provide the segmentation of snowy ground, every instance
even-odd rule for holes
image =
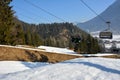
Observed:
[[[55,64],[41,63],[33,63],[21,62],[5,61],[1,61],[0,64],[0,80],[120,80],[120,59],[115,59],[97,58],[79,58],[77,59],[69,60],[67,61]],[[12,72],[10,71],[13,70]],[[10,66],[12,67],[9,67]]]
[[[0,80],[120,80],[120,59],[96,58],[79,58],[77,59],[69,60],[64,62],[53,64],[48,63],[34,62],[30,62],[12,61],[0,61]],[[57,54],[61,53],[64,54],[72,55],[73,53],[75,56],[75,52],[71,50],[64,48],[60,48],[44,46],[42,46],[38,47],[43,49],[34,49],[21,47],[15,46],[0,45],[1,46],[15,48],[25,49],[42,51],[49,52],[53,52]],[[114,55],[112,54],[104,54],[98,53],[100,54],[85,54],[81,56],[97,56]],[[78,55],[77,53],[76,55]]]
[[[33,62],[29,62],[15,61],[0,61],[0,74],[5,74],[17,72],[26,70],[38,67],[40,67],[50,64],[48,63]]]
[[[77,53],[72,50],[70,50],[66,48],[61,48],[48,46],[40,46],[37,48],[43,49],[47,52],[62,53],[67,54],[74,54]]]
[[[90,54],[78,54],[72,50],[70,50],[66,48],[60,48],[56,47],[44,46],[40,46],[37,48],[44,49],[44,51],[49,52],[51,52],[63,54],[73,55],[82,56],[94,56],[98,57],[103,56],[114,55],[116,54],[110,54],[112,53],[108,54],[110,53],[104,53]]]

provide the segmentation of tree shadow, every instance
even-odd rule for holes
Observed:
[[[120,74],[120,70],[112,69],[105,66],[100,65],[98,64],[87,62],[62,62],[64,63],[68,63],[77,64],[75,63],[79,64],[83,64],[91,67],[94,67],[103,71],[110,72],[111,73]]]

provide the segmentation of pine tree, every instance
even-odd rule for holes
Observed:
[[[11,44],[11,30],[14,25],[13,19],[13,15],[14,13],[11,6],[9,6],[9,5],[12,0],[0,0],[0,44]]]
[[[83,38],[79,45],[79,50],[77,51],[81,53],[85,53],[94,54],[100,52],[100,47],[99,47],[97,39],[94,39],[92,36],[88,35],[85,37],[82,36]]]
[[[20,45],[25,44],[25,34],[22,29],[22,27],[18,24],[16,24],[12,31],[11,37],[12,35],[11,40],[11,44],[14,45]]]
[[[32,39],[30,31],[27,31],[25,35],[25,44],[28,45],[32,45]]]
[[[35,46],[41,46],[39,45],[43,44],[43,42],[39,35],[37,33],[33,33],[31,39],[32,37],[32,45]]]

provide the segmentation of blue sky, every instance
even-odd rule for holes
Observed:
[[[64,22],[74,22],[72,23],[80,22],[84,22],[91,19],[95,17],[96,15],[92,12],[79,0],[26,0],[32,3],[38,7],[39,7],[53,14],[58,17],[63,19],[64,21],[61,21],[61,20],[54,17],[44,12],[38,8],[35,7],[30,4],[24,0],[12,0],[14,1],[10,4],[13,6],[13,10],[16,12],[15,15],[16,16],[21,20],[29,23],[36,23],[34,24],[43,23],[47,23],[62,22],[66,21]],[[114,0],[82,0],[87,4],[95,11],[97,11],[95,12],[99,14],[101,13],[109,6],[114,2],[116,1]]]

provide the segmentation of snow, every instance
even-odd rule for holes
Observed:
[[[70,50],[66,48],[60,48],[48,46],[40,46],[37,48],[44,49],[45,49],[46,52],[50,52],[59,53],[70,54],[72,54],[77,53],[72,50]]]
[[[10,64],[9,65],[13,64],[16,65],[15,64],[19,66],[19,64],[21,68],[24,68],[23,72],[22,70],[21,70],[17,72],[7,74],[2,74],[0,70],[1,75],[0,76],[0,80],[120,80],[120,59],[114,59],[98,58],[78,58],[76,59],[70,60],[59,63],[53,64],[49,64],[42,66],[40,66],[44,64],[40,63],[37,63],[37,67],[35,66],[29,67],[29,63],[23,64],[22,62],[18,62],[6,61],[2,63],[6,64]],[[8,66],[1,66],[1,62],[0,65],[0,69],[7,68],[8,72],[9,72],[9,70]],[[15,66],[17,68],[15,69],[19,68],[20,70],[20,68]],[[11,69],[10,70],[11,72]]]
[[[47,65],[49,63],[45,63],[33,62],[28,62],[14,61],[0,61],[0,74],[4,74],[17,72],[27,70],[29,69],[38,67]]]
[[[72,50],[70,50],[66,48],[60,48],[56,47],[44,46],[40,46],[37,48],[44,49],[44,51],[49,52],[51,52],[63,54],[73,55],[80,56],[96,56],[97,57],[102,56],[115,55],[115,54],[104,53],[103,55],[103,53],[91,54],[78,54]]]
[[[108,43],[110,44],[104,44],[105,46],[105,48],[110,49],[112,46],[112,44]]]
[[[13,73],[13,72],[22,71],[28,69],[30,69],[24,65],[21,64],[21,62],[13,61],[0,61],[0,74]],[[9,66],[9,67],[8,68],[8,66]]]
[[[38,62],[31,62],[13,61],[0,61],[0,80],[120,80],[120,59],[116,59],[100,58],[96,57],[98,58],[78,58],[62,62],[54,64]],[[15,48],[25,49],[42,51],[49,52],[53,52],[57,54],[64,54],[73,55],[78,55],[78,54],[74,54],[75,52],[66,48],[61,48],[46,46],[39,46],[39,49],[26,48],[18,46],[14,46],[0,45],[1,46]],[[103,54],[100,53],[96,54],[82,54],[78,56],[100,56],[115,55],[113,54]]]
[[[91,56],[96,57],[107,56],[114,55],[116,54],[106,53],[99,53],[95,54],[81,54],[84,56],[88,56],[91,57],[89,56],[93,57]]]

